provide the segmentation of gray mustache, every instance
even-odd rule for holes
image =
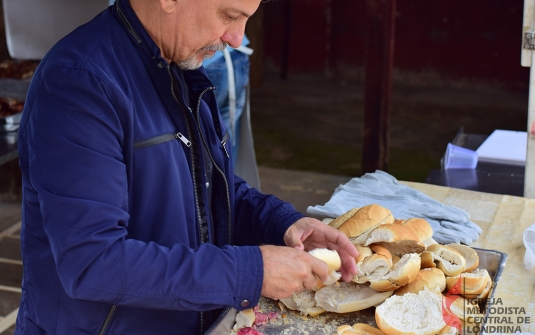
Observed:
[[[218,44],[214,44],[206,46],[201,48],[200,51],[220,51],[222,52],[227,46],[227,44],[225,43],[222,43]]]

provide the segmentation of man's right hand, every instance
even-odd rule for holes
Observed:
[[[304,251],[294,248],[278,246],[265,245],[259,247],[262,253],[264,272],[264,276],[261,295],[270,298],[275,299],[288,298],[294,293],[298,293],[308,289],[312,289],[317,286],[318,280],[324,281],[328,279],[328,274],[329,270],[327,264]]]

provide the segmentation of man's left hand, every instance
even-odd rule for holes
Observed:
[[[297,221],[289,227],[284,236],[284,241],[287,246],[306,251],[309,251],[318,248],[325,248],[337,251],[340,256],[342,262],[342,266],[340,270],[342,274],[342,279],[347,282],[350,281],[357,272],[355,259],[358,255],[356,248],[342,232],[314,218],[304,217]]]

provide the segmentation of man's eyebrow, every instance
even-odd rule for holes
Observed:
[[[231,8],[228,10],[237,14],[245,16],[247,18],[248,18],[253,14],[249,14],[241,10],[233,8]]]

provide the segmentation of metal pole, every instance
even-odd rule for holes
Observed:
[[[389,127],[389,119],[391,100],[392,76],[394,48],[395,16],[396,0],[366,0],[366,35],[365,58],[365,96],[364,127],[362,161],[362,173],[373,172],[378,169],[386,171],[388,167]]]
[[[529,93],[528,104],[527,130],[526,159],[524,178],[524,197],[529,198],[535,198],[535,63],[535,54],[533,51],[535,48],[535,21],[534,17],[535,13],[535,2],[532,0],[525,0],[524,4],[521,58],[521,65],[524,67],[530,67]]]

